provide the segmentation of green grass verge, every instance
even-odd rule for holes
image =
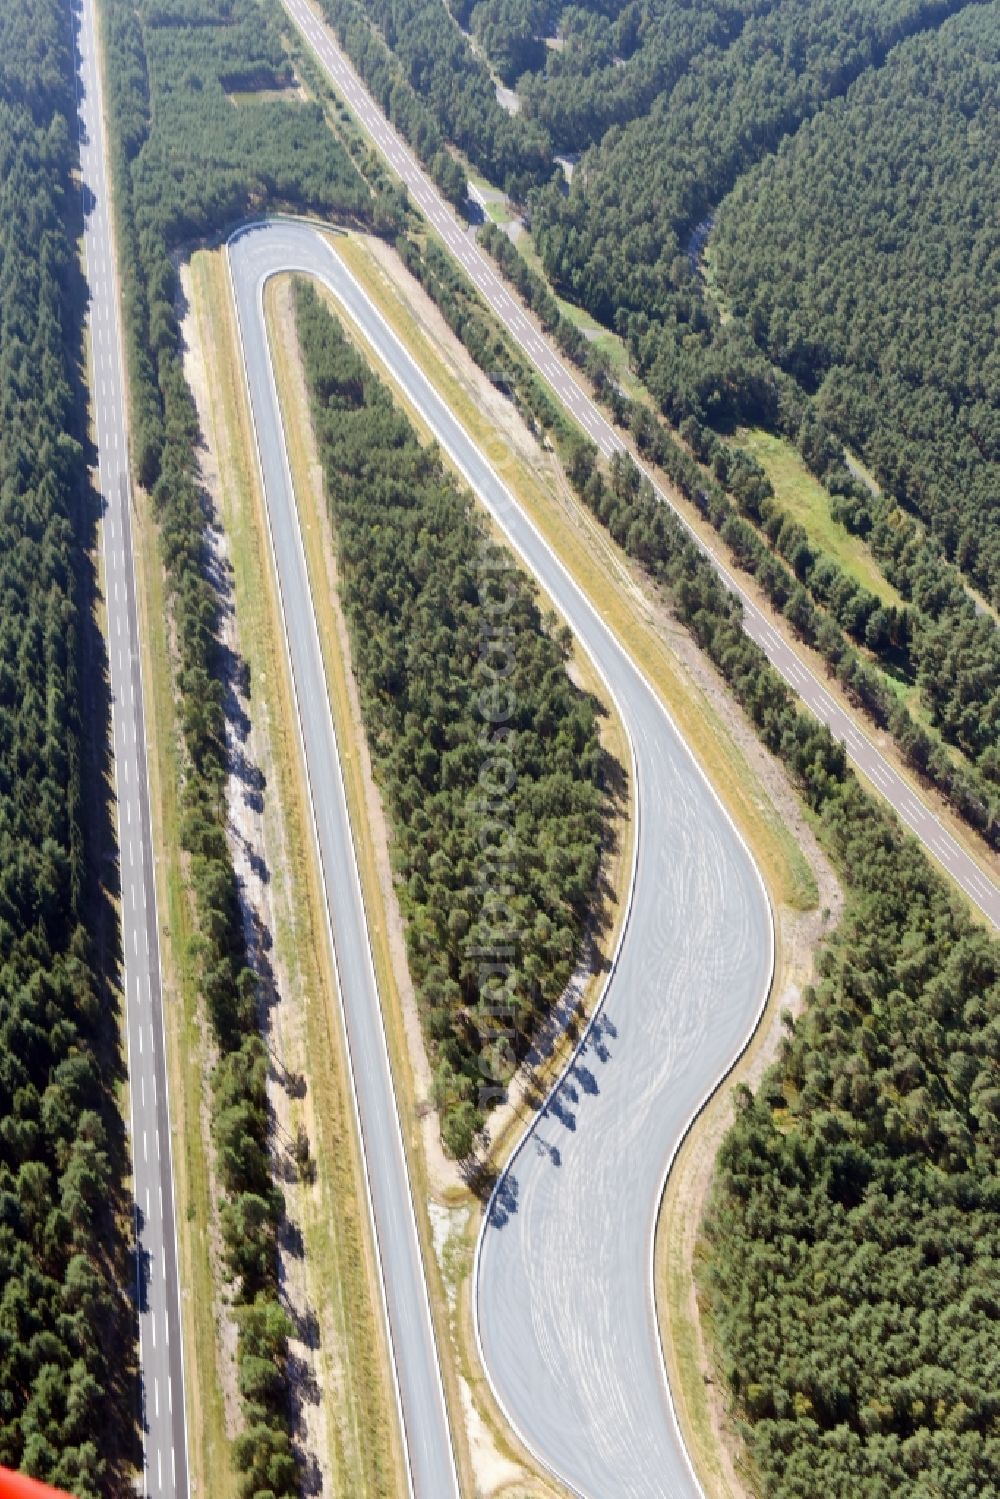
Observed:
[[[852,578],[875,594],[887,605],[900,606],[903,601],[896,590],[883,575],[865,542],[833,518],[830,509],[830,497],[824,487],[809,471],[795,448],[783,438],[760,429],[744,429],[734,438],[734,445],[749,451],[762,465],[774,488],[779,505],[804,527],[810,539],[818,549],[835,558]]]

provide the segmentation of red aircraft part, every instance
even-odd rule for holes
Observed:
[[[0,1468],[0,1499],[70,1499],[64,1493],[25,1475]]]

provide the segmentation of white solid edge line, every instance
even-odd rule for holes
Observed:
[[[239,227],[226,239],[226,261],[239,336],[241,360],[253,428],[258,470],[282,620],[286,661],[291,681],[299,740],[309,797],[315,851],[324,887],[327,930],[340,1004],[338,1010],[347,1057],[356,1129],[364,1171],[371,1234],[375,1251],[386,1338],[391,1362],[401,1440],[405,1454],[408,1491],[414,1497],[409,1437],[403,1411],[394,1338],[389,1316],[379,1233],[375,1217],[365,1136],[361,1122],[355,1071],[346,1017],[319,835],[314,796],[289,641],[282,589],[268,504],[241,323],[230,252],[233,242],[263,222],[258,220]],[[420,1276],[438,1369],[439,1394],[449,1441],[456,1495],[459,1489],[451,1429],[440,1369],[440,1361],[412,1195],[412,1185],[407,1196],[420,1262]],[[258,284],[257,297],[269,377],[281,437],[282,459],[294,504],[294,493],[281,410],[267,337],[263,303],[264,286],[273,273],[267,273]],[[351,863],[365,925],[367,956],[375,992],[379,993],[371,946],[370,933],[352,833],[351,838]],[[400,1149],[408,1186],[409,1173],[392,1070],[380,1007],[380,1030],[388,1069]],[[329,696],[324,694],[336,753],[336,778],[349,830],[351,822]],[[309,616],[322,661],[314,604]],[[296,505],[294,528],[300,551],[304,552]],[[307,566],[305,574],[312,593]]]

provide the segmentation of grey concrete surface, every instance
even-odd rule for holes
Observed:
[[[303,33],[334,86],[352,108],[364,129],[406,186],[410,196],[561,403],[607,456],[625,447],[622,439],[562,362],[549,339],[538,329],[508,290],[487,256],[480,251],[468,226],[460,221],[380,110],[309,0],[283,0],[287,10]],[[914,788],[885,759],[859,722],[836,702],[796,649],[779,635],[749,597],[738,578],[708,553],[719,574],[743,603],[745,628],[806,707],[844,743],[855,766],[893,807],[904,824],[996,927],[1000,925],[1000,888],[990,871],[966,852]],[[701,549],[708,551],[681,514],[681,520]],[[662,501],[673,506],[669,494],[654,485]]]
[[[90,385],[98,464],[97,484],[104,503],[102,537],[106,600],[121,893],[122,981],[126,1006],[131,1138],[138,1267],[137,1284],[144,1455],[143,1493],[178,1497],[188,1493],[183,1364],[156,898],[146,759],[146,741],[133,556],[124,377],[94,0],[82,0],[77,20],[79,130],[85,214],[85,267],[90,296]]]
[[[669,1403],[652,1301],[651,1250],[653,1226],[667,1164],[694,1111],[746,1042],[768,991],[773,955],[770,913],[761,881],[740,839],[651,689],[323,237],[308,225],[275,221],[240,234],[230,253],[283,594],[303,620],[288,616],[293,662],[308,660],[311,614],[305,582],[293,571],[300,551],[259,309],[263,284],[273,272],[296,268],[324,281],[377,357],[385,364],[552,599],[613,689],[633,744],[640,811],[633,902],[626,932],[598,1021],[498,1189],[487,1223],[478,1267],[477,1312],[487,1370],[518,1432],[545,1463],[583,1494],[615,1497],[696,1493]],[[421,1319],[393,1301],[412,1279],[417,1246],[380,1233],[407,1432],[429,1426],[423,1410],[435,1380],[417,1330]],[[332,910],[349,1030],[378,1006],[367,977],[366,937],[360,920],[346,926],[352,893],[335,884]],[[379,1058],[355,1065],[378,1220],[382,1174],[395,1172],[367,1122],[389,1119]],[[299,685],[307,747],[328,720],[317,663]],[[320,815],[340,798],[324,789],[330,750],[310,770]],[[349,849],[325,859],[328,870],[344,868]],[[403,1178],[392,1183],[390,1199],[406,1190]]]

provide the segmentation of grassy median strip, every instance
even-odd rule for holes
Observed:
[[[207,383],[211,392],[214,446],[220,469],[219,504],[232,560],[234,593],[241,648],[250,667],[255,725],[269,787],[265,815],[268,840],[283,856],[269,860],[276,912],[275,955],[288,975],[292,1006],[301,1017],[298,1054],[283,1061],[306,1075],[307,1093],[297,1112],[311,1140],[317,1181],[301,1200],[305,1272],[320,1325],[328,1449],[322,1465],[338,1495],[395,1495],[404,1491],[405,1482],[356,1135],[321,884],[309,830],[308,799],[297,734],[277,590],[268,549],[267,530],[223,252],[199,252],[192,264],[195,312],[200,324],[202,349],[213,351]]]

